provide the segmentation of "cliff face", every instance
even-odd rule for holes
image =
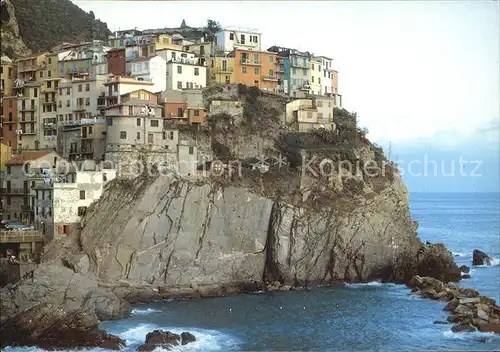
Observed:
[[[47,50],[60,43],[97,39],[106,40],[110,33],[106,24],[95,18],[94,14],[85,12],[69,0],[4,0],[2,7],[2,52],[11,57],[23,56],[31,51],[36,52]]]
[[[26,55],[30,53],[30,51],[24,42],[20,34],[18,23],[14,7],[11,0],[2,1],[1,10],[1,49],[3,53],[10,57]]]
[[[202,291],[249,282],[278,280],[288,284],[321,283],[336,280],[368,280],[377,276],[378,270],[391,264],[399,253],[418,245],[415,229],[410,219],[404,186],[399,182],[373,198],[355,200],[359,204],[354,211],[343,214],[332,209],[317,212],[262,196],[240,187],[224,187],[211,183],[196,184],[161,176],[150,183],[138,180],[128,181],[126,185],[115,183],[101,201],[90,211],[80,238],[81,254],[72,257],[72,262],[83,271],[87,271],[109,284],[149,285],[171,291],[191,292],[198,289]]]

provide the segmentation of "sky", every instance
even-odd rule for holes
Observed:
[[[338,1],[264,1],[260,2],[216,1],[72,1],[86,11],[93,11],[96,17],[106,22],[111,30],[136,28],[141,29],[179,26],[183,18],[189,26],[204,26],[208,18],[216,20],[223,26],[236,26],[260,29],[262,36],[263,50],[274,45],[290,47],[334,58],[334,66],[339,72],[339,87],[345,109],[358,112],[360,125],[369,129],[369,138],[387,149],[391,141],[391,159],[408,160],[431,153],[435,159],[450,163],[461,155],[483,160],[484,175],[479,182],[460,179],[451,183],[448,178],[433,178],[428,186],[421,177],[417,182],[411,177],[404,177],[410,189],[416,191],[500,191],[499,179],[500,79],[500,50],[499,1],[422,1],[418,2]]]

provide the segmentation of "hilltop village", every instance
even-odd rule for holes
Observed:
[[[283,114],[280,123],[290,131],[305,132],[317,129],[334,130],[333,113],[343,105],[338,86],[338,73],[331,58],[289,48],[273,46],[265,50],[262,46],[262,33],[253,29],[212,26],[212,30],[188,27],[183,20],[180,27],[154,30],[131,30],[115,32],[107,42],[63,43],[49,51],[14,59],[5,56],[1,57],[1,80],[2,112],[0,128],[1,148],[0,220],[4,229],[36,229],[43,232],[46,239],[69,235],[78,224],[91,203],[99,199],[107,182],[120,175],[118,164],[145,154],[162,155],[177,175],[194,175],[203,153],[195,139],[184,139],[179,130],[188,126],[195,128],[205,126],[211,115],[224,113],[233,116],[241,114],[238,103],[224,98],[204,100],[204,91],[216,86],[223,86],[229,90],[244,86],[257,88],[261,91],[281,98]]]

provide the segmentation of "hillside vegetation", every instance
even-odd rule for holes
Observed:
[[[14,9],[16,21],[19,28],[19,33],[26,46],[33,52],[37,52],[47,50],[56,45],[62,42],[73,42],[83,40],[99,39],[106,40],[110,32],[105,23],[95,18],[94,14],[85,12],[69,0],[10,0]],[[4,50],[8,51],[8,47],[4,46]],[[4,16],[2,13],[2,22],[4,22]],[[2,24],[2,32],[5,28]]]

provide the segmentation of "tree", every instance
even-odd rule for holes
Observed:
[[[207,21],[207,25],[204,29],[205,34],[208,41],[213,41],[215,34],[216,33],[222,29],[221,25],[217,22],[213,20],[209,19]]]

